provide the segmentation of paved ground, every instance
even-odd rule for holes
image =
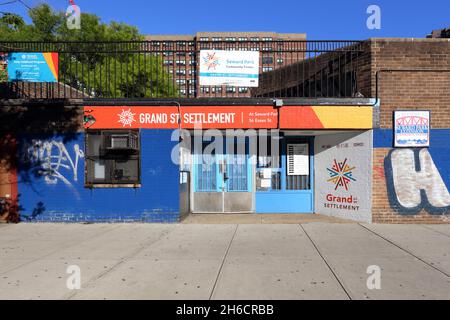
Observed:
[[[115,299],[345,299],[450,299],[450,225],[369,225],[322,222],[295,224],[47,224],[0,225],[0,299]],[[69,290],[65,284],[69,276],[66,272],[68,265],[78,265],[81,269],[81,290]],[[381,269],[381,289],[369,290],[366,285],[367,275],[366,270],[369,265],[378,265]]]
[[[206,224],[299,224],[311,222],[321,222],[344,223],[357,223],[353,221],[317,214],[220,214],[214,213],[216,214],[189,214],[183,221],[183,223]]]

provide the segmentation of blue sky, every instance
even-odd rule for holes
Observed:
[[[80,7],[82,12],[96,13],[106,22],[113,20],[136,25],[143,34],[192,34],[198,31],[271,31],[289,33],[306,33],[308,39],[316,40],[327,39],[364,39],[372,37],[423,37],[433,29],[450,27],[450,0],[375,0],[371,1],[361,0],[324,0],[320,1],[286,0],[277,1],[257,0],[197,1],[189,0],[181,1],[177,0],[163,1],[141,0],[74,0]],[[366,10],[370,4],[377,4],[381,9],[381,30],[369,30],[366,26],[367,15]],[[21,0],[30,6],[45,2],[50,4],[56,9],[65,11],[69,3],[69,0]],[[27,10],[23,4],[16,2],[11,4],[1,5],[12,0],[0,0],[0,10],[25,15]]]

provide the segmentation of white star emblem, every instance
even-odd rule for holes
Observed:
[[[122,109],[122,112],[118,114],[119,118],[118,122],[122,124],[124,128],[127,125],[131,127],[132,123],[137,121],[134,118],[135,113],[133,113],[132,114],[131,109],[126,110]]]

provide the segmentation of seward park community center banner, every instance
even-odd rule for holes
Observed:
[[[258,87],[259,63],[259,51],[240,51],[218,50],[200,50],[200,67],[199,80],[201,86],[210,86],[223,85],[249,87]]]

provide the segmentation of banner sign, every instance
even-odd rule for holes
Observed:
[[[47,53],[25,52],[14,52],[8,54],[7,65],[8,81],[40,82],[58,82],[58,53]]]
[[[119,107],[113,106],[91,107],[84,107],[84,127],[87,129],[116,129],[137,128],[176,129],[180,127],[186,129],[218,129],[277,128],[277,111],[271,106],[208,106],[182,107],[178,109],[176,106],[127,106]]]
[[[280,128],[287,129],[369,129],[373,128],[373,107],[367,106],[285,106],[280,109]]]
[[[430,111],[394,111],[394,147],[429,147],[430,122]]]
[[[259,65],[259,51],[240,51],[218,50],[200,50],[200,67],[199,80],[201,86],[210,86],[223,85],[249,87],[258,87]]]
[[[286,106],[279,109],[269,106],[183,106],[179,108],[175,106],[84,106],[85,128],[100,129],[143,128],[150,128],[175,129],[180,127],[192,130],[196,125],[204,129],[244,129],[248,128],[269,129],[277,128],[279,123],[280,129],[369,129],[373,128],[372,107],[326,106]],[[178,120],[181,113],[181,121]]]

